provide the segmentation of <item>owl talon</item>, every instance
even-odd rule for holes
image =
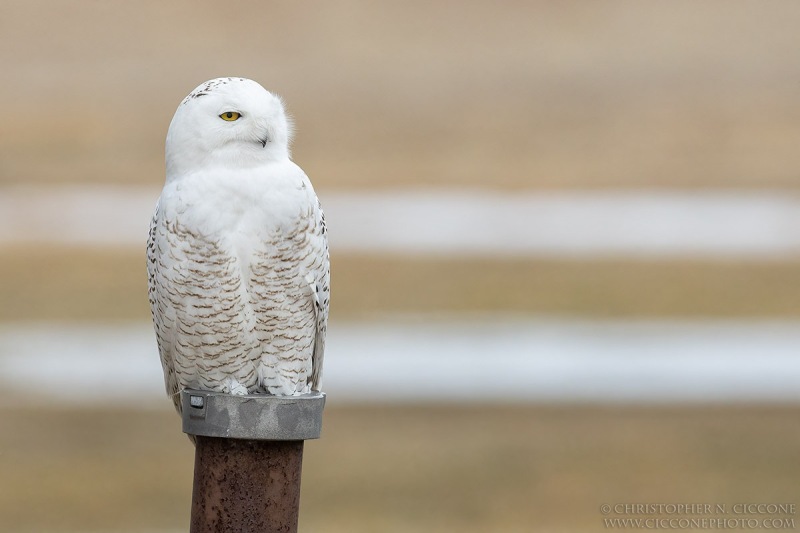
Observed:
[[[248,391],[246,387],[233,378],[227,378],[223,384],[222,388],[222,392],[227,394],[236,395],[247,395]]]

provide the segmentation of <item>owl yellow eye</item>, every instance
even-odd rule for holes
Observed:
[[[219,117],[226,121],[235,121],[237,120],[241,117],[240,113],[230,111],[220,114]]]

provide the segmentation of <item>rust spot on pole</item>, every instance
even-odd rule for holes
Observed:
[[[196,445],[190,533],[292,533],[297,532],[303,447],[303,441],[273,441],[233,439],[197,436]]]

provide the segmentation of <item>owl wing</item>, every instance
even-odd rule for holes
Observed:
[[[160,209],[161,199],[156,206],[150,225],[147,248],[148,295],[160,357],[164,373],[165,385],[167,393],[174,402],[176,409],[181,410],[178,381],[174,365],[173,346],[175,319],[171,310],[170,306],[165,305],[166,289],[164,274],[164,269],[162,248],[164,244],[164,227]]]
[[[315,228],[321,243],[321,253],[322,261],[320,266],[317,270],[317,275],[312,284],[312,293],[314,300],[314,305],[316,321],[316,332],[312,360],[312,370],[309,380],[312,390],[318,391],[321,383],[322,369],[325,347],[330,298],[330,259],[328,243],[326,222],[321,205],[317,199],[315,215]]]

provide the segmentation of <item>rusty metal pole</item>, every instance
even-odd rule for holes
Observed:
[[[196,445],[190,533],[231,532],[244,533],[297,532],[303,447],[304,440],[319,438],[325,397],[322,392],[292,397],[279,397],[262,395],[236,396],[212,392],[187,390],[182,393],[183,431],[195,437]]]
[[[225,531],[248,532],[297,532],[300,491],[300,480],[303,446],[303,441],[266,441],[240,440],[210,437],[197,437],[190,533],[200,533]]]

